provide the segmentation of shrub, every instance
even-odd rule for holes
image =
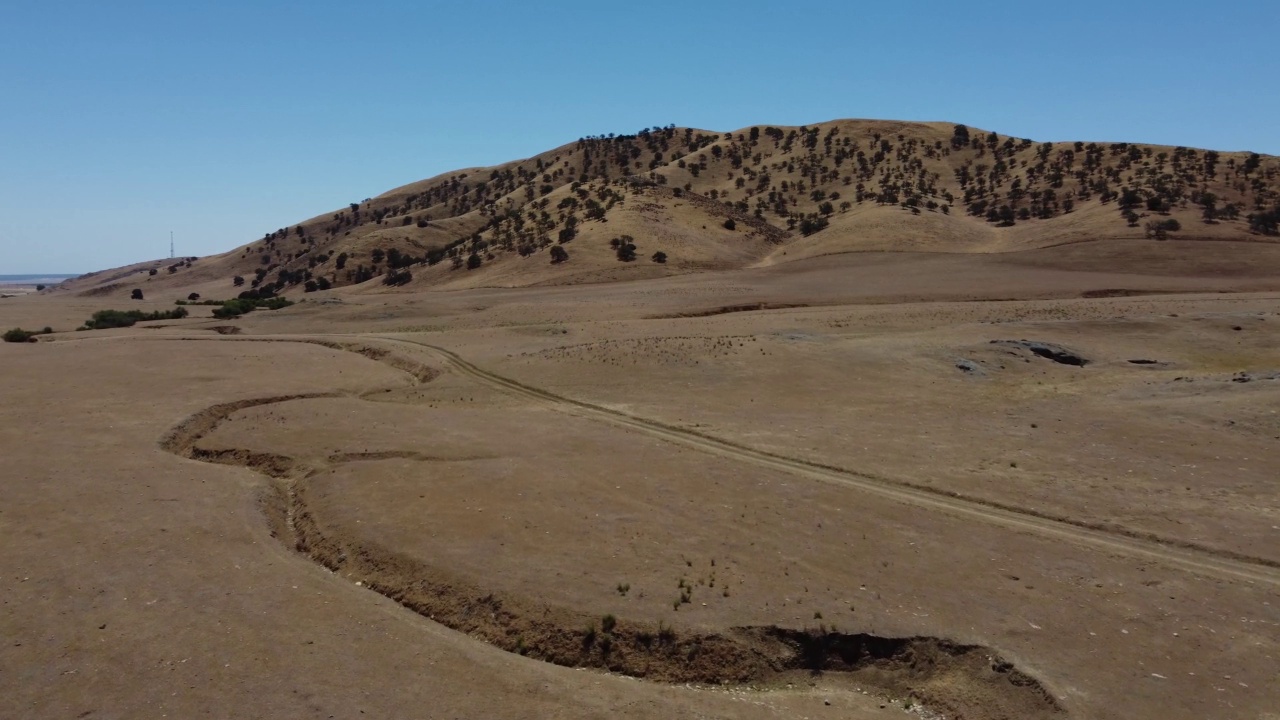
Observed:
[[[199,293],[192,292],[188,295],[187,300],[193,302],[199,301],[201,297]]]
[[[91,319],[85,322],[85,327],[92,329],[104,329],[126,327],[130,327],[140,321],[147,321],[185,318],[189,314],[185,307],[178,307],[172,310],[147,313],[137,310],[124,311],[112,310],[104,310],[95,312]]]
[[[142,290],[136,288],[131,291],[131,299],[136,300],[144,300],[144,295]]]
[[[724,221],[723,226],[726,229],[731,231],[736,230],[736,223],[733,218],[729,218]]]
[[[227,300],[221,307],[215,308],[212,312],[213,317],[221,319],[227,319],[237,317],[254,309],[253,301],[246,299]]]
[[[667,261],[667,255],[661,251],[657,251],[652,255],[651,260],[656,263],[663,264]]]
[[[384,276],[383,284],[391,286],[399,286],[409,283],[412,279],[412,274],[408,269],[402,270],[393,270]]]
[[[1148,221],[1145,225],[1146,236],[1149,238],[1154,238],[1158,240],[1163,240],[1167,239],[1167,233],[1180,230],[1181,228],[1180,223],[1175,219],[1170,218],[1165,220],[1154,220]]]
[[[3,341],[11,343],[35,342],[35,337],[38,333],[23,330],[20,328],[15,328],[8,331],[3,334]]]
[[[41,284],[37,284],[36,287],[36,291],[38,292],[43,291],[46,287],[45,285]]]
[[[222,306],[214,309],[213,316],[220,319],[228,319],[237,317],[257,309],[275,310],[292,305],[293,301],[280,297],[243,297],[253,294],[252,291],[243,294],[239,298],[225,301]]]

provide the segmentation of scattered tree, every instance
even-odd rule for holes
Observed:
[[[800,232],[805,236],[811,235],[825,228],[829,225],[829,221],[823,217],[817,217],[815,218],[806,218],[801,221],[799,225]]]
[[[134,288],[131,293],[131,299],[136,300],[144,300],[143,290]]]
[[[564,247],[560,245],[554,245],[550,251],[550,260],[551,264],[557,264],[562,263],[568,260],[569,256]]]
[[[1280,235],[1280,205],[1276,205],[1271,211],[1261,211],[1247,215],[1250,231],[1257,233],[1270,236]]]
[[[1215,223],[1218,213],[1217,202],[1218,198],[1214,193],[1206,192],[1200,195],[1199,204],[1202,208],[1202,217],[1206,223]]]
[[[667,260],[667,255],[662,251],[656,251],[651,258],[652,261],[659,264],[665,264]]]

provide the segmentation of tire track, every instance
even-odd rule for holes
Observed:
[[[1126,556],[1158,562],[1202,575],[1280,586],[1280,567],[1274,561],[1135,532],[1094,526],[1077,521],[876,476],[781,455],[551,393],[480,368],[446,348],[406,339],[377,336],[360,337],[423,347],[435,353],[464,375],[504,392],[532,400],[557,410],[609,423],[701,451],[825,483],[839,485],[910,505]]]

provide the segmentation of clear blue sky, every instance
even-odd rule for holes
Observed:
[[[166,256],[170,229],[176,233],[179,254],[204,255],[229,249],[277,228],[440,172],[525,157],[588,134],[624,132],[671,123],[725,131],[755,124],[804,124],[845,117],[945,120],[1037,140],[1127,140],[1280,154],[1280,55],[1275,52],[1280,6],[1275,0],[1039,3],[1017,2],[784,3],[770,2],[468,2],[136,2],[0,0],[0,273],[81,272]]]

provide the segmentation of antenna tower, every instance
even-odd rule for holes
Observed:
[[[171,230],[170,237],[170,259],[173,259],[175,257],[174,246],[173,236],[173,232]]]

